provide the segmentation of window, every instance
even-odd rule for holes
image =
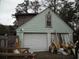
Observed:
[[[46,16],[46,27],[50,27],[48,28],[52,27],[51,22],[51,15],[49,11],[48,14]]]

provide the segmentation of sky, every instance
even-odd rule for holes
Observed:
[[[12,17],[12,13],[13,15],[15,13],[15,9],[17,5],[18,4],[23,2],[23,0],[0,0],[0,24],[7,25],[13,25],[13,23],[15,20],[16,19]]]
[[[12,17],[12,13],[13,15],[15,13],[15,9],[17,5],[23,2],[25,0],[0,0],[0,24],[7,25],[13,25],[13,23],[15,20],[16,19]],[[73,1],[75,0],[71,0],[69,1]]]

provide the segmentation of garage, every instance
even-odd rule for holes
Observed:
[[[35,34],[31,33],[33,34],[24,34],[24,45],[25,49],[26,47],[30,48],[30,51],[47,51],[48,49],[48,45],[47,34]]]

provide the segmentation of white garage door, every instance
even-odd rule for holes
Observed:
[[[47,34],[24,34],[24,45],[25,49],[27,47],[31,49],[29,50],[34,52],[37,51],[47,51],[48,49],[48,48],[47,44],[48,46],[47,41]]]

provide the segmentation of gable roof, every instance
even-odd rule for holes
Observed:
[[[58,14],[54,12],[56,15],[57,16],[63,21],[73,30],[73,29],[67,22],[62,19],[61,18]],[[49,8],[50,7],[47,8],[35,16],[32,18],[34,18],[38,15],[42,13],[47,9]],[[52,12],[54,11],[50,8],[50,9]],[[29,21],[30,21],[30,20],[29,19]]]

